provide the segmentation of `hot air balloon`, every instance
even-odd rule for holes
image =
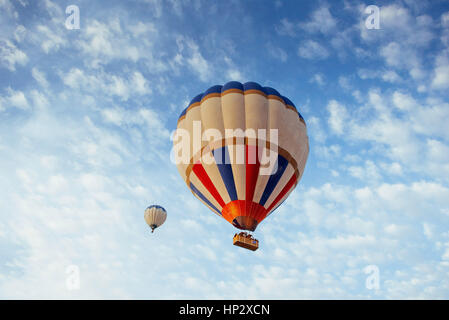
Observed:
[[[309,151],[308,139],[305,121],[292,102],[271,87],[264,87],[254,82],[241,83],[234,81],[221,85],[213,86],[195,97],[179,117],[174,138],[174,155],[178,170],[192,193],[213,212],[226,220],[235,227],[242,230],[254,231],[260,222],[270,215],[289,195],[297,185],[303,173]],[[258,249],[258,241],[246,232],[234,235],[234,244],[253,250]],[[237,136],[243,132],[245,137]],[[266,158],[274,160],[267,163]]]
[[[167,214],[166,210],[162,207],[158,205],[152,205],[148,207],[147,208],[144,213],[144,218],[146,222],[150,227],[152,229],[152,233],[153,233],[155,229],[159,227],[165,222],[167,215]]]

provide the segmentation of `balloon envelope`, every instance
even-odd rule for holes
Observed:
[[[188,161],[177,161],[178,170],[189,188],[196,197],[212,211],[239,229],[254,231],[259,223],[275,210],[288,196],[296,186],[303,173],[309,151],[308,137],[305,121],[292,102],[273,88],[261,86],[254,82],[242,83],[233,81],[226,84],[214,86],[194,98],[178,119],[177,130],[174,137],[174,156],[189,155]],[[248,134],[241,139],[226,134],[231,131],[236,133],[240,128],[244,133],[255,132],[255,137]],[[185,132],[191,139],[185,139]],[[266,158],[273,160],[267,164]]]
[[[151,205],[145,210],[144,214],[144,218],[146,222],[150,227],[152,230],[152,232],[158,227],[162,225],[165,221],[166,220],[167,214],[166,210],[162,207],[158,205]]]

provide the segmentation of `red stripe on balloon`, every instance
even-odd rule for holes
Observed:
[[[259,176],[259,171],[260,163],[258,157],[257,146],[253,145],[245,145],[246,151],[246,168],[245,179],[246,183],[245,188],[246,188],[245,197],[246,201],[245,206],[246,211],[249,215],[254,216],[252,213],[255,213],[253,209],[253,199],[257,182],[258,174]]]
[[[258,208],[257,206],[254,213],[254,217],[259,223],[263,220],[264,220],[268,213],[268,212],[264,207],[259,204]]]
[[[257,150],[257,146],[246,145],[246,195],[245,199],[252,202],[254,194],[258,176],[260,163],[258,157]]]
[[[225,207],[225,203],[217,190],[208,175],[204,168],[200,162],[197,162],[193,167],[192,171],[194,172],[204,186],[214,198],[220,205],[221,207]]]

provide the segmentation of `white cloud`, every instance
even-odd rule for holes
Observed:
[[[364,41],[370,42],[388,39],[388,41],[395,41],[399,42],[405,46],[424,47],[435,37],[432,31],[433,22],[431,17],[426,15],[416,15],[411,13],[409,9],[398,4],[393,4],[382,6],[380,12],[380,26],[382,33],[375,29],[370,30],[365,27],[365,21],[362,19],[360,23],[360,35]],[[361,7],[361,11],[366,8]]]
[[[338,83],[342,89],[346,90],[350,90],[352,87],[352,86],[348,77],[343,76],[339,76],[338,81]]]
[[[140,57],[139,51],[137,47],[128,42],[126,36],[123,35],[123,31],[119,19],[112,19],[107,23],[103,23],[96,20],[88,21],[83,29],[83,40],[79,41],[79,46],[84,54],[91,56],[101,63],[104,63],[112,59],[128,59],[134,62],[136,62]],[[146,29],[139,25],[131,27],[131,31],[140,31],[145,32]],[[123,50],[125,43],[127,49]]]
[[[393,70],[375,70],[363,69],[359,69],[357,73],[358,73],[358,76],[362,79],[372,79],[379,78],[386,82],[393,83],[397,83],[401,81],[402,80],[400,76]]]
[[[352,166],[348,168],[350,175],[361,180],[367,184],[375,182],[380,181],[381,177],[381,176],[377,167],[372,160],[366,160],[363,167],[359,166]]]
[[[393,67],[400,69],[405,69],[409,71],[410,76],[414,79],[421,79],[426,75],[422,69],[422,68],[419,56],[415,49],[407,47],[397,42],[390,42],[389,44],[384,46],[380,48],[380,55],[384,58],[387,65]],[[407,59],[404,59],[404,56],[407,56]],[[391,78],[387,76],[385,79]]]
[[[416,101],[409,95],[408,94],[397,91],[395,91],[392,96],[392,99],[394,106],[403,111],[413,112],[413,109],[418,108],[420,108],[419,107]]]
[[[132,80],[131,79],[132,85],[137,93],[141,95],[147,94],[151,94],[151,90],[149,87],[148,82],[146,79],[140,72],[137,71],[133,73]]]
[[[9,16],[15,18],[13,19],[17,19],[19,17],[18,13],[14,8],[14,7],[10,1],[8,0],[1,0],[0,3],[0,8],[2,8]]]
[[[307,119],[308,130],[310,133],[310,137],[318,142],[324,142],[326,139],[326,133],[324,129],[322,127],[320,118],[313,116],[312,116]]]
[[[25,37],[27,32],[26,28],[22,25],[18,25],[15,30],[14,33],[14,37],[17,42],[19,42],[23,41]]]
[[[127,28],[131,31],[133,36],[136,37],[140,37],[145,36],[149,34],[156,33],[157,31],[156,25],[150,22],[146,23],[139,21],[137,24],[128,26]]]
[[[42,50],[47,54],[53,51],[57,51],[61,48],[67,45],[67,41],[65,37],[57,31],[55,31],[59,29],[52,29],[45,25],[37,25],[37,30],[40,34],[39,41],[41,45]]]
[[[18,90],[17,91],[9,87],[6,89],[7,95],[8,96],[2,97],[0,95],[0,111],[2,108],[5,109],[11,107],[13,107],[21,109],[26,109],[30,106],[29,105],[28,101],[23,92]]]
[[[449,11],[444,13],[443,13],[440,18],[441,20],[441,25],[445,28],[449,28]]]
[[[325,159],[328,161],[330,161],[337,158],[341,155],[341,147],[338,145],[334,144],[329,146],[322,145],[324,146],[318,145],[314,146],[313,151],[315,151],[320,157]]]
[[[308,59],[314,59],[318,60],[327,58],[329,55],[329,53],[326,48],[321,45],[317,42],[312,40],[307,40],[301,44],[298,50],[298,55],[303,58]]]
[[[336,29],[337,22],[336,21],[330,12],[328,7],[322,6],[316,10],[312,13],[309,21],[304,23],[300,23],[300,26],[305,30],[309,32],[320,32],[324,34],[327,34]]]
[[[444,102],[438,100],[434,101],[430,100],[424,103],[420,103],[407,93],[395,91],[390,95],[382,95],[379,91],[371,90],[368,94],[368,102],[349,114],[347,109],[333,99],[328,105],[329,116],[328,121],[330,127],[334,133],[349,141],[368,141],[372,143],[369,151],[377,155],[385,157],[400,165],[401,169],[397,168],[397,172],[407,170],[424,173],[428,176],[443,178],[440,174],[449,172],[449,164],[446,158],[442,157],[448,145],[447,131],[445,131],[446,122],[449,121],[449,110]]]
[[[13,89],[9,88],[8,87],[9,96],[7,99],[12,106],[20,108],[25,109],[28,107],[28,103],[26,98],[22,91],[14,91]]]
[[[449,58],[444,54],[440,54],[436,59],[434,73],[431,85],[432,85],[433,88],[440,89],[445,89],[449,87]]]
[[[387,64],[393,66],[398,66],[404,64],[402,63],[406,63],[403,58],[403,53],[402,49],[398,43],[394,42],[390,42],[389,44],[381,48],[380,54],[385,58]]]
[[[154,17],[157,18],[161,17],[163,10],[163,4],[162,0],[144,0],[144,2],[148,3],[152,6]]]
[[[283,18],[280,22],[280,25],[277,25],[275,28],[278,34],[283,35],[295,36],[295,30],[296,28],[294,23],[290,22],[287,18]]]
[[[192,42],[190,47],[192,51],[191,56],[187,58],[187,61],[190,66],[194,71],[198,73],[199,76],[202,81],[207,81],[209,78],[211,74],[210,66],[209,64],[199,51],[199,47],[193,44],[193,42]]]
[[[16,71],[16,65],[25,65],[29,60],[26,53],[17,48],[12,42],[8,40],[4,40],[0,39],[0,64],[4,67],[11,71]]]
[[[179,52],[185,60],[193,72],[194,72],[198,75],[201,81],[205,81],[209,80],[212,74],[212,68],[209,62],[205,59],[200,51],[200,46],[191,39],[186,38],[182,36],[177,36],[177,43]]]
[[[318,84],[319,86],[323,86],[325,83],[325,78],[323,74],[319,73],[315,74],[314,74],[310,80],[310,82]]]
[[[449,166],[449,145],[445,144],[440,141],[433,139],[429,139],[427,140],[428,152],[428,156],[431,161],[439,163],[444,163]]]
[[[352,95],[358,103],[361,103],[363,100],[362,95],[360,91],[361,90],[354,90],[352,93]]]
[[[282,62],[286,62],[288,57],[288,54],[281,48],[270,43],[268,44],[267,45],[267,49],[269,54],[276,59],[282,61]]]
[[[108,88],[112,94],[121,97],[124,101],[128,100],[129,94],[129,89],[124,80],[120,77],[113,75],[111,77],[111,82]]]
[[[393,116],[388,105],[388,98],[384,97],[377,91],[370,91],[368,95],[369,104],[364,107],[358,118],[352,118],[352,121],[347,124],[347,128],[350,136],[354,139],[359,140],[366,140],[374,142],[376,146],[383,145],[389,146],[389,154],[392,159],[399,159],[402,161],[410,163],[410,159],[416,158],[419,152],[420,147],[416,142],[413,129],[410,124],[402,119]],[[367,119],[364,115],[371,112],[371,116]]]
[[[384,81],[392,83],[396,83],[400,81],[401,81],[401,79],[399,75],[394,71],[390,70],[386,70],[381,76]]]
[[[121,126],[124,121],[125,114],[123,110],[116,108],[108,108],[110,109],[105,109],[101,110],[101,113],[103,117],[106,122],[115,124],[116,125]]]
[[[227,75],[229,79],[236,80],[234,81],[244,82],[245,77],[242,74],[239,70],[235,69],[231,69],[230,71],[229,69]]]
[[[403,174],[403,170],[401,165],[397,162],[393,162],[389,163],[381,163],[380,165],[384,171],[390,175],[401,175]]]
[[[425,50],[433,39],[436,37],[434,30],[435,23],[430,16],[413,13],[408,8],[398,4],[391,4],[386,6],[382,6],[380,12],[380,26],[381,30],[370,30],[365,27],[365,22],[362,18],[358,27],[360,31],[361,38],[368,44],[372,44],[376,43],[380,46],[379,53],[389,67],[395,68],[399,70],[406,70],[414,80],[423,80],[427,75],[423,66],[425,62],[424,56]],[[388,81],[392,79],[387,76],[384,80]]]
[[[72,88],[78,88],[85,84],[90,88],[95,87],[99,85],[94,77],[85,77],[84,72],[81,70],[77,68],[72,68],[67,74],[63,75],[61,75],[61,77],[64,83],[65,84]]]
[[[146,79],[140,72],[136,71],[127,75],[129,77],[125,78],[116,75],[102,72],[91,72],[87,73],[79,68],[72,68],[66,73],[60,73],[60,76],[64,83],[66,85],[72,88],[81,89],[91,93],[98,92],[102,92],[106,95],[120,97],[123,101],[127,101],[133,93],[140,96],[145,95],[153,93]]]
[[[348,125],[348,120],[349,122],[347,111],[345,107],[336,101],[335,100],[331,100],[327,105],[327,109],[329,113],[328,123],[330,127],[335,133],[340,135],[343,134],[343,133],[345,129]]]
[[[157,143],[161,141],[168,140],[169,136],[168,130],[164,127],[163,122],[159,115],[151,109],[143,108],[133,111],[118,107],[103,109],[101,111],[104,121],[121,127],[127,128],[131,125],[142,125],[143,133],[148,134],[148,137],[152,139],[151,143]]]
[[[417,246],[416,243],[426,243],[429,233],[421,226],[423,220],[436,219],[442,223],[448,219],[442,212],[441,208],[448,208],[449,202],[444,197],[449,192],[448,188],[438,184],[426,182],[416,182],[409,184],[384,184],[360,188],[327,183],[317,188],[310,188],[294,195],[302,195],[285,204],[307,214],[295,220],[287,214],[281,220],[282,212],[276,213],[279,217],[278,224],[288,223],[300,225],[304,231],[293,237],[300,242],[275,238],[277,245],[281,242],[286,254],[295,257],[303,257],[300,270],[312,268],[309,275],[314,274],[321,279],[329,270],[325,266],[332,260],[331,275],[338,278],[340,283],[344,277],[362,297],[372,296],[373,291],[356,289],[357,285],[363,287],[366,277],[363,273],[363,268],[367,265],[375,264],[379,267],[382,279],[398,279],[398,275],[393,275],[389,272],[400,271],[405,280],[411,276],[421,278],[428,273],[427,268],[433,268],[440,260],[440,255],[444,253],[445,247],[430,255],[425,246]],[[440,296],[449,289],[449,283],[441,284],[440,278],[445,272],[440,269],[433,279],[419,283],[421,289],[417,292],[405,291],[401,293],[394,293],[396,284],[382,280],[380,295],[409,296],[406,292],[413,296]],[[432,286],[440,287],[442,292],[418,292]],[[426,268],[417,271],[414,267],[418,261],[424,261]],[[328,292],[320,296],[341,296],[342,293]],[[427,224],[434,234],[445,227],[431,227]],[[299,273],[298,276],[302,284],[307,274]],[[410,264],[396,266],[399,261],[410,261]],[[331,281],[319,287],[324,288],[332,287]],[[439,234],[440,240],[447,238],[447,236]],[[342,270],[346,270],[345,276],[341,275]],[[432,218],[427,214],[432,211]],[[431,189],[424,194],[425,189]],[[390,269],[393,264],[396,268]],[[356,255],[350,253],[359,252]]]
[[[35,67],[33,67],[32,70],[32,75],[33,77],[42,87],[47,88],[49,85],[48,81],[47,81],[44,73],[40,71]]]
[[[158,35],[158,31],[155,24],[139,22],[126,24],[116,17],[110,19],[106,22],[99,21],[95,19],[85,21],[86,26],[80,29],[81,34],[80,39],[75,44],[77,49],[87,56],[86,63],[95,68],[115,60],[128,60],[132,62],[136,62],[140,59],[146,61],[152,71],[166,70],[167,66],[159,58],[155,57],[154,44]]]

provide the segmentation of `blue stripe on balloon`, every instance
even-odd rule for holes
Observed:
[[[276,90],[274,88],[268,87],[263,87],[264,92],[268,95],[272,95],[277,96],[281,98],[282,98],[281,94]]]
[[[185,115],[189,107],[193,104],[197,102],[200,102],[202,98],[203,94],[198,94],[200,95],[195,96],[191,101],[187,107],[183,110],[178,119]]]
[[[179,117],[180,118],[186,114],[188,107],[186,107],[182,112]]]
[[[283,100],[285,101],[286,105],[290,105],[290,106],[294,107],[298,114],[299,118],[303,120],[304,122],[304,119],[297,109],[296,107],[291,100],[290,100],[286,97],[282,96]]]
[[[260,205],[264,206],[274,189],[278,183],[288,165],[288,161],[283,157],[280,155],[278,155],[277,164],[277,171],[270,176],[259,203]]]
[[[205,197],[190,181],[190,189],[202,200],[208,205],[216,212],[220,215],[221,215],[221,212]]]
[[[291,100],[290,100],[286,97],[282,96],[282,98],[287,106],[288,105],[289,105],[295,108],[296,109],[297,109],[296,107]]]
[[[218,168],[223,181],[230,197],[231,201],[238,200],[236,190],[234,178],[232,170],[231,162],[229,157],[228,148],[226,147],[218,148],[212,151]]]
[[[227,83],[222,87],[222,92],[225,92],[226,90],[233,89],[238,89],[243,91],[244,90],[243,86],[240,82],[236,81],[231,81]]]
[[[244,85],[243,83],[244,91],[251,90],[258,90],[264,93],[265,93],[262,86],[255,82],[246,82]]]
[[[221,93],[222,91],[222,86],[220,85],[217,85],[213,86],[206,90],[202,96],[203,98],[207,96],[208,94],[215,93]]]
[[[193,98],[190,103],[189,106],[197,102],[200,102],[202,98],[203,94],[199,94]]]
[[[151,205],[148,207],[146,208],[149,209],[154,208],[163,210],[165,213],[166,211],[162,206],[156,205]]]

